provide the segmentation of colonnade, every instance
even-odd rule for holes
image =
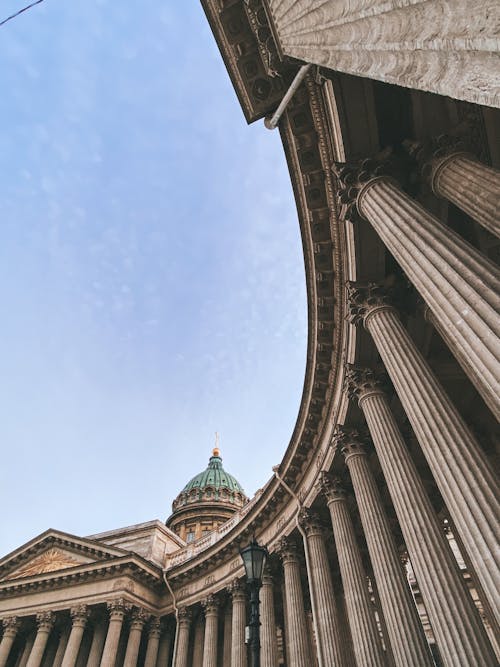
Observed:
[[[3,637],[0,643],[0,667],[10,664],[19,667],[106,667],[117,664],[127,667],[136,667],[141,649],[141,664],[145,667],[166,667],[170,664],[175,631],[170,618],[160,619],[141,608],[135,607],[120,598],[107,603],[105,612],[102,605],[94,607],[81,604],[65,611],[44,611],[33,616],[3,618]]]

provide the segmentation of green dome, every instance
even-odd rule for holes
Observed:
[[[215,490],[226,489],[233,492],[238,492],[245,495],[241,486],[237,480],[231,475],[225,471],[222,465],[222,460],[217,449],[214,449],[214,455],[210,457],[208,467],[204,471],[193,477],[183,489],[181,493],[186,493],[194,489],[202,490],[207,487],[215,488]]]

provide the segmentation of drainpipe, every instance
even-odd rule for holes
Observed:
[[[296,501],[297,507],[295,518],[297,528],[303,539],[306,568],[309,573],[310,571],[310,560],[309,547],[306,534],[299,522],[299,512],[303,509],[303,505],[297,495],[278,473],[279,466],[274,466],[272,469],[275,476],[278,481]],[[318,612],[316,596],[313,586],[309,586],[313,616],[313,621],[316,638],[316,643],[318,654],[318,661],[319,667],[324,667],[323,648],[319,639],[317,624]]]
[[[304,64],[299,70],[275,112],[271,117],[266,117],[264,120],[265,127],[270,130],[274,130],[276,128],[281,117],[291,99],[299,87],[312,65],[313,64]]]
[[[176,662],[177,655],[178,635],[178,629],[179,625],[178,620],[178,608],[176,602],[176,598],[173,590],[167,578],[166,569],[163,569],[162,572],[164,581],[167,588],[171,595],[174,609],[175,613],[176,625],[175,632],[174,645],[173,650],[172,665],[175,666]]]

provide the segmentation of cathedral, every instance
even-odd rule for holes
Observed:
[[[377,0],[202,0],[203,7],[247,123],[259,122],[280,135],[292,183],[303,248],[308,306],[308,348],[302,401],[279,467],[251,500],[225,467],[216,447],[205,469],[182,488],[165,523],[157,520],[82,538],[50,529],[0,560],[0,667],[248,667],[246,634],[250,610],[240,551],[254,538],[269,551],[260,589],[260,666],[267,667],[495,667],[500,661],[500,564],[497,469],[500,405],[500,112],[499,3],[487,1],[444,0],[385,2]]]

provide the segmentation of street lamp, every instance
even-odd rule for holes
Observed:
[[[264,568],[268,554],[267,549],[259,545],[253,537],[252,542],[240,552],[245,568],[246,577],[250,590],[250,600],[251,610],[249,626],[250,667],[260,667],[260,627],[259,604],[259,590],[262,584],[262,579]]]

